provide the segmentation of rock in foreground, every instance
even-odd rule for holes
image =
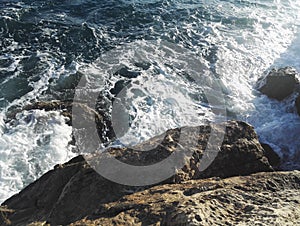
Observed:
[[[79,220],[70,224],[74,226],[90,225],[88,226],[109,225],[164,225],[168,226],[181,225],[201,225],[205,226],[216,225],[288,225],[292,226],[300,224],[300,171],[291,171],[289,172],[277,172],[259,173],[248,176],[242,176],[229,178],[221,180],[217,178],[187,181],[180,184],[168,184],[156,186],[130,195],[126,195],[117,201],[113,202],[101,203],[95,207],[93,212]],[[58,224],[49,224],[44,221],[39,221],[32,224],[37,226],[56,225]],[[2,212],[2,216],[8,216],[5,220],[9,223],[9,215],[5,215],[6,212]],[[12,225],[19,225],[15,223]]]
[[[179,225],[286,225],[300,225],[300,171],[294,171],[292,172],[260,173],[249,176],[228,178],[223,180],[214,179],[194,180],[178,184],[156,186],[147,190],[130,195],[124,197],[119,201],[99,206],[98,210],[93,214],[82,220],[76,222],[71,225],[164,225],[168,226]]]
[[[272,69],[268,75],[264,78],[259,81],[258,88],[259,91],[271,98],[279,100],[279,101],[284,99],[290,95],[294,92],[299,82],[297,78],[296,79],[297,72],[294,68],[288,67],[284,67],[286,68],[281,68],[277,70],[276,69]]]
[[[12,210],[5,214],[7,222],[12,222],[12,225],[25,225],[37,221],[46,221],[53,225],[65,225],[79,220],[96,212],[103,211],[108,214],[107,217],[112,218],[130,208],[126,204],[123,208],[121,203],[117,210],[108,211],[104,206],[122,199],[126,195],[142,190],[148,189],[151,186],[137,187],[127,186],[115,183],[106,179],[97,173],[90,167],[82,156],[79,156],[62,165],[58,165],[39,179],[25,188],[18,194],[12,197],[3,203],[6,209]],[[174,176],[158,184],[177,183],[182,183],[191,180],[212,177],[220,177],[224,178],[237,175],[247,175],[258,172],[265,171],[274,171],[269,162],[253,128],[253,127],[243,122],[235,121],[230,121],[225,124],[225,134],[222,146],[216,157],[213,156],[212,162],[204,171],[200,171],[201,163],[201,159],[206,155],[205,151],[211,130],[211,126],[202,126],[198,127],[198,133],[193,139],[197,138],[197,145],[193,146],[193,155],[188,159],[182,169],[174,169]],[[160,141],[160,145],[149,151],[139,151],[126,148],[112,148],[107,150],[112,156],[124,162],[134,165],[148,165],[166,158],[175,150],[178,145],[179,134],[182,129],[174,129],[167,131],[164,135],[156,137],[140,145],[141,149],[151,143],[151,144]],[[192,189],[193,186],[201,187],[201,181],[195,181],[188,184],[183,185],[182,189]],[[163,213],[159,213],[161,218],[166,222],[173,222],[171,218],[164,216],[169,210],[165,209]],[[149,213],[149,215],[146,214],[144,220],[157,219]],[[188,143],[192,136],[187,136],[185,140],[181,140],[181,144]],[[174,209],[182,200],[174,200]],[[127,221],[130,223],[132,219],[126,216],[123,223]],[[192,190],[187,190],[186,194],[193,194]],[[141,204],[140,208],[148,207]],[[166,195],[168,195],[170,190],[166,190]],[[193,131],[196,127],[189,128]]]

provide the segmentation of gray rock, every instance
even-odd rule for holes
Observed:
[[[296,70],[294,68],[290,67],[286,67],[284,68],[276,69],[272,69],[269,73],[265,78],[261,78],[258,82],[258,90],[262,93],[266,95],[270,98],[276,99],[280,101],[284,99],[293,93],[297,87],[297,86],[299,82],[296,76],[298,74]]]

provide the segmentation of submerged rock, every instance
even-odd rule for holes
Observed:
[[[284,68],[276,69],[272,69],[266,77],[259,80],[258,85],[258,90],[269,97],[275,99],[279,100],[283,100],[294,92],[299,82],[296,76],[298,74],[296,70],[294,68],[290,67],[286,67]]]
[[[37,110],[54,111],[60,111],[61,115],[66,116],[66,123],[71,126],[75,127],[73,122],[76,120],[76,128],[80,129],[85,127],[88,122],[95,124],[97,131],[102,142],[106,142],[106,141],[115,137],[110,120],[104,113],[94,109],[85,103],[81,103],[69,101],[61,101],[58,100],[54,101],[41,101],[30,104],[25,106],[21,109],[18,109],[10,112],[7,116],[7,121],[11,121],[11,120],[15,119],[16,115],[17,114],[23,111]],[[75,107],[80,114],[72,114],[72,109]]]
[[[76,106],[82,108],[85,114],[81,116],[85,119],[100,121],[103,121],[103,116],[98,112],[87,105],[83,103],[78,103],[70,101],[60,101],[56,100],[58,101],[42,101],[33,103],[25,106],[21,109],[11,112],[8,116],[9,119],[14,119],[17,113],[18,113],[25,110],[29,111],[30,110],[35,110],[56,111],[60,111],[62,115],[63,115],[69,119],[67,122],[70,125],[72,125],[72,110],[73,106]]]
[[[150,204],[144,206],[143,202],[150,201],[147,196],[132,204],[122,201],[124,196],[138,191],[147,189],[152,186],[135,187],[123,185],[107,180],[92,169],[81,155],[64,164],[59,165],[28,186],[19,193],[4,202],[3,205],[15,212],[8,213],[6,218],[14,225],[23,225],[38,221],[43,222],[48,221],[51,225],[68,224],[96,214],[106,214],[104,218],[112,218],[106,222],[111,224],[115,216],[124,216],[123,221],[119,223],[125,225],[145,222],[147,224],[154,219],[163,222],[176,222],[179,218],[188,219],[185,213],[171,216],[173,210],[166,205],[161,213],[152,214]],[[206,155],[205,151],[212,126],[189,127],[192,131],[198,129],[197,138],[197,144],[193,149],[193,155],[188,159],[182,169],[174,169],[174,176],[158,184],[175,183],[183,183],[190,180],[212,177],[228,177],[238,175],[248,175],[252,173],[263,171],[274,171],[269,163],[264,151],[258,140],[252,126],[240,121],[230,121],[225,124],[226,131],[220,151],[211,159],[212,163],[203,171],[198,170],[202,164],[200,160]],[[111,148],[107,150],[111,157],[132,165],[149,165],[168,157],[177,147],[181,130],[186,128],[169,130],[165,135],[155,137],[138,146],[141,149],[160,140],[160,145],[149,151],[139,151],[127,148]],[[166,185],[169,189],[158,190],[160,198],[166,195],[166,199],[170,201],[170,205],[175,207],[181,203],[187,206],[187,200],[179,198],[184,197],[191,198],[195,191],[210,190],[211,186],[206,182],[194,181],[189,184],[178,185],[185,192],[178,196],[174,196],[174,200],[167,198],[168,194],[172,196],[171,185]],[[140,212],[141,219],[136,221],[138,212],[147,207],[150,212]],[[126,211],[134,208],[136,212],[133,218],[128,215]],[[105,206],[117,201],[121,200],[118,206],[106,208]],[[181,144],[188,143],[192,137],[188,136],[187,140],[181,140]],[[224,182],[216,182],[219,186],[223,186]],[[146,191],[152,193],[156,189]],[[198,220],[204,217],[199,215]],[[105,220],[102,225],[107,225]],[[197,198],[197,202],[202,200]],[[189,204],[193,206],[193,202]]]

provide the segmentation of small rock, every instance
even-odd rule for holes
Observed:
[[[294,68],[290,67],[286,67],[284,68],[276,69],[272,69],[269,73],[265,78],[261,78],[258,82],[258,90],[269,97],[270,98],[276,99],[280,101],[284,99],[290,95],[294,92],[299,82],[297,78],[296,79],[297,72]]]

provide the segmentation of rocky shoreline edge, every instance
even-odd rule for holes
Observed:
[[[174,169],[174,176],[154,185],[137,187],[122,185],[111,181],[98,174],[80,154],[66,163],[57,165],[43,176],[3,203],[0,208],[0,226],[15,225],[252,225],[300,225],[300,171],[280,171],[280,158],[269,145],[260,143],[253,127],[243,121],[229,121],[224,123],[226,129],[224,139],[219,152],[213,158],[210,165],[203,171],[199,171],[208,141],[212,126],[198,126],[197,143],[193,150],[193,154],[185,161],[184,167]],[[162,144],[149,151],[138,151],[128,148],[111,148],[107,150],[111,157],[132,165],[148,165],[158,162],[171,155],[178,145],[181,128],[168,130],[165,134],[150,139],[140,146],[156,143]],[[273,70],[263,79],[258,82],[258,90],[269,97],[280,101],[293,93],[299,92],[299,84],[294,69],[288,68]],[[54,102],[41,102],[26,106],[23,110],[39,109],[46,110],[61,110],[62,114],[68,118],[71,125],[73,119],[71,109],[74,104],[82,108],[84,113],[81,117],[85,120],[96,121],[98,133],[103,133],[110,125],[102,115],[82,103],[77,103],[53,101]],[[300,99],[299,95],[295,101],[295,107],[300,115]],[[111,138],[115,134],[107,132],[106,137]],[[15,118],[16,112],[8,117]],[[190,127],[191,131],[196,128]]]
[[[4,202],[0,209],[0,225],[165,225],[234,225],[238,223],[269,225],[295,225],[300,222],[300,171],[279,172],[280,162],[275,152],[260,143],[252,126],[244,122],[238,121],[229,121],[225,123],[226,131],[221,149],[208,168],[203,171],[198,170],[199,165],[205,149],[210,131],[210,126],[199,126],[198,143],[193,154],[183,168],[174,170],[174,176],[153,186],[138,187],[122,185],[108,180],[97,173],[86,161],[82,156],[78,156],[64,164],[58,165],[21,191]],[[112,157],[131,164],[150,164],[154,161],[159,161],[172,153],[177,142],[178,129],[168,130],[164,136],[160,146],[150,151],[141,152],[125,148],[110,148],[109,152]],[[162,137],[157,136],[147,142],[154,142]]]

